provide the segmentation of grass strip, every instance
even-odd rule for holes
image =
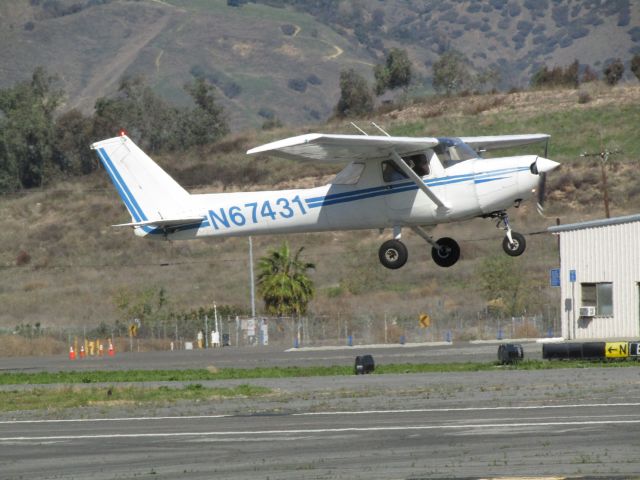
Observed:
[[[350,366],[321,366],[293,367],[261,367],[248,369],[234,368],[226,368],[213,371],[205,369],[167,370],[81,371],[39,372],[35,373],[9,372],[0,373],[0,385],[39,384],[80,384],[138,382],[181,381],[236,380],[264,378],[283,378],[354,375],[354,369]],[[442,373],[492,371],[502,369],[525,370],[544,370],[562,368],[625,367],[640,366],[637,361],[556,361],[526,360],[514,365],[502,366],[494,362],[470,362],[414,364],[398,364],[376,365],[375,374]]]
[[[143,388],[135,386],[120,386],[80,388],[71,386],[67,386],[59,388],[36,388],[25,390],[0,391],[0,412],[43,409],[61,409],[93,406],[104,407],[131,406],[143,404],[161,404],[172,403],[180,400],[193,401],[199,400],[203,401],[223,398],[246,397],[258,397],[272,393],[271,389],[264,387],[245,384],[227,388],[218,387],[210,388],[204,387],[200,384],[191,384],[181,388],[174,388],[163,386],[152,388]]]

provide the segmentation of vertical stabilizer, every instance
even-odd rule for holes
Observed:
[[[124,135],[94,143],[91,147],[97,153],[132,218],[132,223],[127,225],[142,228],[146,234],[152,232],[154,227],[174,226],[195,221],[202,218],[192,213],[190,194],[185,190],[136,145],[131,139]]]

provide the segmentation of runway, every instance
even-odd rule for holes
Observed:
[[[524,407],[485,407],[337,412],[305,412],[291,415],[205,416],[162,418],[79,419],[75,421],[7,422],[0,424],[2,478],[50,478],[54,472],[65,477],[100,479],[127,478],[151,475],[155,478],[173,478],[186,472],[190,478],[329,478],[340,472],[338,478],[417,478],[439,476],[475,477],[496,475],[551,476],[561,471],[574,475],[597,468],[602,473],[625,475],[640,471],[637,436],[628,434],[640,425],[640,403],[598,404],[532,405]],[[26,453],[35,446],[38,450],[37,459]]]
[[[632,478],[640,469],[640,403],[634,397],[639,381],[638,368],[544,370],[540,371],[501,371],[458,374],[390,375],[312,379],[263,379],[279,393],[269,399],[212,400],[204,405],[176,405],[163,409],[82,410],[61,418],[23,418],[15,420],[4,415],[0,421],[0,479],[86,478],[91,479],[155,478],[304,479],[383,479],[601,476],[608,478]]]

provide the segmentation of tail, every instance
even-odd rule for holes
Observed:
[[[125,135],[120,136],[94,143],[91,148],[96,151],[101,162],[105,168],[131,216],[132,222],[116,225],[134,227],[137,235],[144,236],[148,234],[163,234],[170,233],[180,227],[200,223],[205,217],[193,214],[190,194],[183,188]]]

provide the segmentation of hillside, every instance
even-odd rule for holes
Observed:
[[[576,59],[600,73],[606,61],[618,56],[627,62],[640,48],[640,4],[627,0],[600,2],[581,0],[566,4],[545,0],[437,1],[395,0],[380,2],[269,0],[243,1],[205,0],[6,0],[0,3],[0,87],[8,87],[29,77],[35,68],[41,65],[60,76],[68,98],[65,108],[76,107],[90,113],[97,97],[113,94],[122,76],[143,74],[159,94],[179,104],[189,101],[182,87],[193,75],[207,77],[217,88],[235,131],[258,127],[267,119],[277,117],[286,125],[317,123],[327,120],[339,97],[338,72],[349,67],[372,79],[372,66],[383,61],[386,49],[397,46],[407,50],[417,73],[410,95],[430,90],[431,65],[447,49],[456,48],[466,55],[476,72],[494,69],[500,72],[499,86],[504,89],[526,86],[533,72],[542,64],[565,65]]]
[[[172,311],[184,311],[215,302],[249,307],[247,238],[170,243],[145,241],[134,237],[130,231],[108,227],[127,220],[127,215],[102,169],[80,181],[61,183],[44,190],[3,197],[0,206],[3,227],[0,231],[0,305],[0,327],[39,323],[52,328],[83,325],[94,328],[102,322],[110,326],[123,317],[116,307],[118,294],[164,289]],[[611,158],[608,172],[613,216],[638,212],[640,208],[640,178],[637,174],[640,145],[636,132],[640,109],[640,87],[606,87],[596,84],[588,85],[591,101],[580,104],[577,90],[559,90],[478,96],[443,100],[436,98],[384,113],[373,119],[395,134],[444,135],[543,132],[553,135],[548,156],[563,163],[549,178],[546,219],[539,216],[530,202],[513,212],[512,223],[523,233],[542,232],[559,218],[562,223],[603,217],[599,160],[579,157],[583,151],[598,152],[601,146],[623,152]],[[487,303],[480,290],[479,269],[485,260],[504,257],[499,245],[502,235],[490,221],[478,219],[470,222],[436,227],[434,234],[460,240],[463,259],[451,269],[440,269],[431,262],[428,246],[410,231],[403,236],[410,250],[410,262],[397,272],[384,269],[377,261],[377,248],[391,234],[368,231],[253,238],[256,258],[287,240],[295,248],[305,246],[305,259],[317,264],[313,276],[318,292],[310,314],[328,328],[344,328],[344,324],[376,326],[387,317],[413,323],[419,312],[427,310],[442,328],[475,328],[487,314]],[[316,170],[311,165],[244,156],[244,151],[252,146],[308,130],[303,128],[235,135],[210,148],[185,152],[178,162],[173,155],[157,159],[194,191],[254,189],[322,184],[334,170]],[[550,323],[560,312],[559,292],[548,287],[548,269],[558,265],[556,239],[546,234],[530,235],[528,251],[509,265],[509,275],[524,282],[530,315],[542,314]],[[239,185],[228,184],[220,175],[230,168],[247,173]],[[348,132],[353,127],[335,122],[321,127],[324,132]]]

